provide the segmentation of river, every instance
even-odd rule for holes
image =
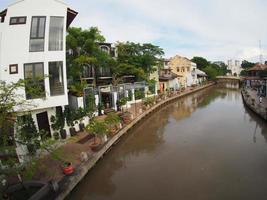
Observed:
[[[145,120],[125,136],[121,140],[86,176],[67,198],[73,200],[175,200],[207,200],[211,199],[256,200],[267,199],[267,123],[253,113],[245,107],[239,90],[224,89],[213,87],[185,97],[163,108]]]

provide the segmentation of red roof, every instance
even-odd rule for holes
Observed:
[[[260,71],[267,70],[267,65],[265,64],[261,64],[259,63],[253,66],[253,67],[248,70],[249,71]]]

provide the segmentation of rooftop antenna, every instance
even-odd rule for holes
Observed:
[[[263,59],[262,50],[261,45],[262,47],[261,42],[261,40],[259,40],[259,45],[260,57],[259,55],[260,64],[263,64]]]

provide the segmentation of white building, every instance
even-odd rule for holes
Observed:
[[[207,80],[207,74],[204,72],[198,69],[196,69],[197,79],[197,84],[201,84]]]
[[[180,88],[179,77],[181,77],[174,73],[173,74],[171,67],[169,66],[170,62],[170,60],[166,59],[164,61],[164,65],[162,69],[160,70],[159,75],[159,86],[160,92],[163,92],[167,90],[178,90]]]
[[[227,69],[230,70],[231,70],[231,75],[235,76],[239,76],[241,71],[242,71],[241,64],[242,63],[238,60],[236,60],[230,59],[232,60],[228,60],[227,63]]]
[[[190,71],[186,74],[187,86],[189,86],[196,85],[198,81],[197,80],[197,75],[196,71],[197,67],[196,63],[190,61],[190,66],[191,64]]]
[[[37,96],[31,96],[27,90],[27,86],[17,92],[34,105],[30,110],[33,118],[39,130],[43,129],[48,132],[52,137],[52,132],[50,120],[51,115],[55,115],[57,109],[60,113],[64,106],[68,104],[66,65],[66,30],[78,13],[70,9],[67,4],[60,0],[19,0],[7,7],[4,11],[0,12],[0,80],[8,82],[16,82],[20,79],[28,79],[29,85],[38,86],[43,90],[41,94]]]

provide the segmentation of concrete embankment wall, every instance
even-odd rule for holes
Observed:
[[[149,109],[145,111],[137,117],[129,124],[122,129],[103,146],[103,148],[93,155],[93,157],[88,161],[84,163],[78,168],[76,170],[75,174],[72,176],[67,176],[61,181],[60,186],[61,186],[60,191],[56,199],[58,200],[62,200],[68,196],[68,195],[83,178],[88,172],[91,168],[93,168],[96,164],[104,155],[106,153],[110,150],[110,148],[118,142],[121,137],[134,127],[143,119],[147,117],[156,111],[168,104],[175,101],[180,98],[191,94],[204,89],[212,86],[216,84],[215,83],[211,83],[206,85],[183,93],[166,99],[167,100],[162,100],[162,101],[153,106]]]
[[[253,102],[252,98],[248,97],[243,90],[241,92],[243,100],[246,106],[258,115],[264,119],[267,120],[267,110],[262,106],[260,105],[262,104],[255,103],[255,99],[254,102]]]

